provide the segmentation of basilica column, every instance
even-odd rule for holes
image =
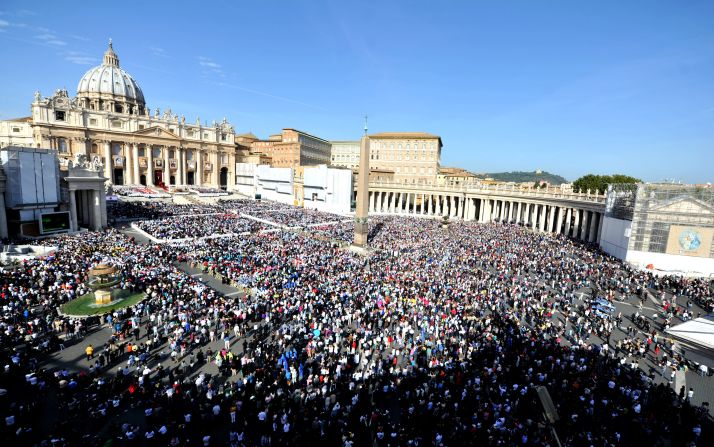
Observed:
[[[139,158],[138,153],[138,143],[131,143],[132,161],[133,178],[132,181],[133,184],[140,184]]]
[[[148,186],[154,186],[154,168],[153,149],[153,145],[145,145],[145,151],[147,155],[147,170],[146,177]]]
[[[219,174],[220,170],[219,155],[218,149],[216,149],[216,151],[212,153],[213,157],[213,168],[212,173],[213,183],[215,188],[220,188]]]
[[[163,182],[166,187],[171,185],[170,179],[171,173],[169,159],[169,146],[164,145],[161,148],[164,161],[164,167]]]
[[[200,148],[195,150],[196,160],[196,169],[194,173],[194,182],[196,186],[202,186],[203,180],[203,152]]]
[[[123,157],[123,164],[124,176],[123,180],[124,184],[129,184],[132,182],[133,174],[132,169],[133,165],[131,162],[131,158],[130,143],[124,143],[122,151]]]
[[[369,202],[368,208],[369,212],[374,212],[374,193],[375,192],[371,191],[369,192],[368,193],[368,198]]]
[[[106,177],[109,182],[113,183],[112,169],[111,150],[111,142],[106,140],[103,142],[104,146],[104,177]]]

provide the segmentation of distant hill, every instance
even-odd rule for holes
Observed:
[[[567,181],[564,177],[543,171],[534,171],[530,172],[518,171],[511,171],[513,172],[490,173],[484,174],[485,176],[496,180],[508,182],[526,182],[545,181],[553,185],[559,185],[563,183],[567,183]]]

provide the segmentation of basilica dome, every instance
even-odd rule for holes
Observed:
[[[144,95],[136,80],[119,66],[119,59],[114,51],[110,40],[109,47],[105,53],[102,64],[87,71],[78,83],[77,92],[77,97],[89,100],[94,99],[111,100],[115,103],[123,103],[128,107],[136,107],[143,109],[145,105]]]

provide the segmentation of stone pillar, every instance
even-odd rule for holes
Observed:
[[[147,175],[146,173],[147,181],[147,186],[154,186],[154,166],[153,153],[153,149],[152,145],[145,145],[145,150],[147,154]]]
[[[514,202],[510,200],[509,205],[508,221],[510,224],[513,220],[514,206]]]
[[[130,147],[130,143],[124,143],[123,148],[123,154],[124,160],[123,166],[124,174],[124,178],[123,180],[124,184],[128,184],[132,183],[133,175],[132,168],[133,168],[131,148]]]
[[[603,226],[604,218],[605,218],[604,214],[600,213],[599,214],[598,225],[597,234],[594,242],[598,243],[601,239],[602,230]]]
[[[77,231],[78,229],[77,215],[76,192],[75,190],[70,190],[69,193],[70,209],[70,213],[71,231]],[[3,210],[4,212],[4,207]]]
[[[557,212],[556,229],[556,233],[558,234],[562,233],[563,210],[563,208],[561,207],[557,207]]]
[[[586,233],[588,225],[591,219],[592,214],[593,213],[585,210],[583,210],[582,214],[583,214],[581,227],[580,232],[580,239],[584,241],[586,240]]]
[[[580,210],[576,209],[574,209],[574,219],[573,226],[574,224],[572,236],[574,238],[579,238],[580,228]]]
[[[176,160],[177,158],[177,170],[176,185],[182,185],[185,183],[184,178],[184,151],[185,151],[183,147],[177,147]]]
[[[216,150],[217,151],[212,154],[213,156],[213,166],[212,175],[214,187],[219,188],[220,184],[219,177],[220,168],[219,157],[219,152]]]
[[[364,247],[368,242],[368,236],[369,232],[368,223],[368,207],[369,177],[369,167],[370,145],[369,139],[366,135],[362,137],[360,144],[360,157],[357,198],[357,203],[355,217],[354,239],[353,243],[357,246]]]
[[[555,216],[556,207],[552,205],[550,205],[546,208],[548,208],[548,221],[547,232],[550,232],[549,233],[553,231],[553,227]]]
[[[537,227],[538,217],[538,209],[539,205],[537,204],[533,204],[532,219],[531,225],[533,230],[535,231]]]
[[[164,160],[164,174],[163,181],[166,186],[170,186],[171,184],[170,179],[171,173],[169,159],[169,146],[162,146],[162,153]]]
[[[95,230],[100,230],[102,227],[101,197],[101,192],[98,190],[93,190],[92,209],[93,220],[92,221],[93,226],[92,229]]]
[[[570,233],[572,214],[572,208],[567,208],[566,215],[565,227],[563,235],[570,237]]]
[[[531,204],[527,203],[525,203],[524,218],[524,226],[526,226],[526,227],[530,224],[531,210]]]
[[[131,143],[130,147],[132,154],[132,165],[133,175],[132,184],[140,184],[140,173],[139,164],[138,147],[138,143]]]
[[[108,181],[113,183],[112,169],[111,150],[111,141],[104,141],[104,177],[106,177]]]
[[[4,194],[6,189],[6,177],[4,173],[0,167],[0,238],[4,239],[9,237],[8,231],[6,211]]]
[[[590,243],[595,242],[596,233],[597,231],[598,223],[596,223],[596,219],[597,221],[600,214],[592,211],[590,213],[590,226],[588,240]]]
[[[545,205],[540,205],[540,222],[539,224],[541,233],[545,233],[545,215],[546,209]]]
[[[374,199],[374,193],[372,192],[368,192],[369,203],[368,210],[368,211],[373,212],[374,212],[374,206],[375,208]]]
[[[195,150],[196,160],[196,169],[194,173],[194,182],[196,186],[202,186],[203,168],[203,161],[202,152],[199,148]]]
[[[435,198],[435,212],[437,216],[441,216],[442,215],[441,208],[441,196],[439,195],[438,194]]]
[[[427,195],[426,209],[426,213],[427,215],[431,215],[432,211],[432,195],[430,194]]]

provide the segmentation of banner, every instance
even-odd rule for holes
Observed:
[[[714,228],[684,226],[676,225],[670,227],[666,253],[668,254],[701,257],[710,257],[712,240],[714,236]]]

